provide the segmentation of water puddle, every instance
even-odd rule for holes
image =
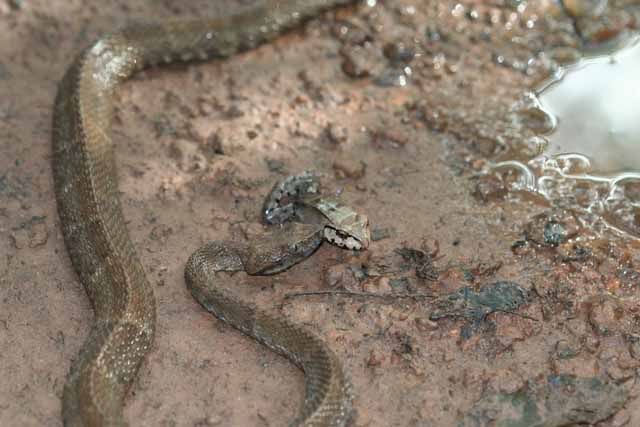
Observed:
[[[543,86],[537,95],[542,109],[556,121],[554,130],[548,137],[549,143],[546,152],[550,156],[569,153],[579,153],[591,159],[593,172],[604,173],[613,173],[634,170],[640,171],[640,118],[637,110],[640,99],[640,39],[636,39],[624,48],[613,54],[584,60],[559,72],[557,78]]]
[[[623,47],[613,52],[585,58],[575,64],[560,69],[553,78],[527,97],[523,111],[537,123],[536,130],[540,135],[537,141],[540,154],[527,162],[512,160],[491,165],[495,171],[509,170],[518,176],[513,189],[535,192],[556,207],[564,208],[576,213],[584,226],[600,231],[604,228],[613,229],[625,235],[640,238],[640,114],[638,110],[640,97],[640,36],[626,42]]]

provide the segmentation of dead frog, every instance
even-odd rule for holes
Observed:
[[[356,212],[350,207],[343,204],[338,198],[320,195],[319,175],[309,171],[296,175],[290,176],[275,185],[265,200],[263,207],[263,221],[268,224],[281,224],[291,221],[307,224],[316,224],[322,227],[324,239],[337,246],[351,250],[362,250],[367,248],[370,242],[370,231],[368,217]]]

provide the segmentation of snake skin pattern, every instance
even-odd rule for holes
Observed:
[[[71,367],[63,395],[63,419],[66,426],[126,426],[123,416],[124,400],[141,363],[154,341],[156,311],[154,295],[127,231],[118,194],[113,141],[109,135],[113,112],[113,93],[120,83],[142,68],[165,63],[227,57],[241,51],[253,48],[327,9],[347,4],[354,0],[269,0],[248,12],[223,18],[170,21],[146,24],[136,23],[101,38],[79,54],[59,84],[53,112],[53,170],[56,199],[66,245],[74,267],[93,305],[95,320],[86,342]],[[342,411],[349,403],[334,403],[349,400],[344,392],[343,379],[336,375],[334,361],[320,360],[324,344],[299,335],[299,331],[275,330],[284,324],[278,319],[254,315],[252,310],[233,298],[213,302],[236,305],[240,317],[226,319],[241,330],[246,322],[253,325],[250,333],[258,340],[270,341],[265,335],[282,336],[281,350],[305,369],[309,360],[315,366],[307,383],[304,411],[295,424],[321,426],[342,425],[345,421]],[[216,266],[206,267],[214,271]]]
[[[247,244],[236,242],[210,242],[195,252],[188,260],[185,270],[185,280],[194,298],[206,309],[220,319],[230,324],[274,351],[288,358],[304,371],[307,392],[302,409],[291,425],[320,426],[344,426],[351,414],[351,391],[350,384],[336,356],[321,339],[301,326],[296,325],[282,317],[273,316],[249,304],[241,302],[217,284],[221,281],[218,272],[229,272],[244,271],[252,275],[267,275],[279,273],[311,255],[323,241],[323,226],[289,223],[273,234]]]

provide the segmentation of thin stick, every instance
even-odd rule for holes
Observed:
[[[361,297],[385,299],[391,298],[396,299],[403,299],[405,298],[416,299],[435,298],[435,295],[420,293],[385,294],[379,294],[364,292],[356,292],[335,290],[337,291],[314,291],[291,293],[285,294],[285,299],[296,297],[311,296],[319,296],[334,295],[356,297]]]
[[[496,312],[501,312],[506,314],[510,314],[515,316],[534,321],[539,322],[540,320],[531,316],[513,311],[509,310],[499,309],[497,309],[493,311]]]

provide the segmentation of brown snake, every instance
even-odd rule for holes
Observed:
[[[219,19],[200,19],[131,25],[101,38],[78,55],[60,83],[55,103],[53,119],[53,167],[56,198],[66,246],[75,269],[88,294],[95,312],[95,322],[79,355],[73,363],[64,389],[63,420],[67,426],[126,426],[122,411],[125,398],[143,359],[153,343],[156,313],[154,295],[127,231],[118,194],[113,143],[109,133],[113,110],[113,92],[121,82],[143,68],[163,63],[226,57],[243,50],[251,49],[324,10],[353,2],[353,0],[267,0],[265,4],[245,13]],[[186,277],[194,294],[200,294],[202,304],[220,312],[219,316],[229,323],[290,358],[305,371],[306,393],[303,409],[293,424],[315,426],[337,426],[346,424],[350,405],[348,386],[340,365],[331,351],[320,339],[282,318],[267,315],[219,290],[210,291],[207,284],[217,271],[242,269],[256,273],[275,273],[269,266],[278,261],[278,251],[282,251],[285,264],[296,262],[291,246],[276,244],[269,249],[271,258],[252,259],[245,247],[213,243],[199,250],[191,257],[186,270]],[[294,255],[305,256],[307,248],[303,245],[293,248]],[[315,244],[314,237],[303,242]]]

